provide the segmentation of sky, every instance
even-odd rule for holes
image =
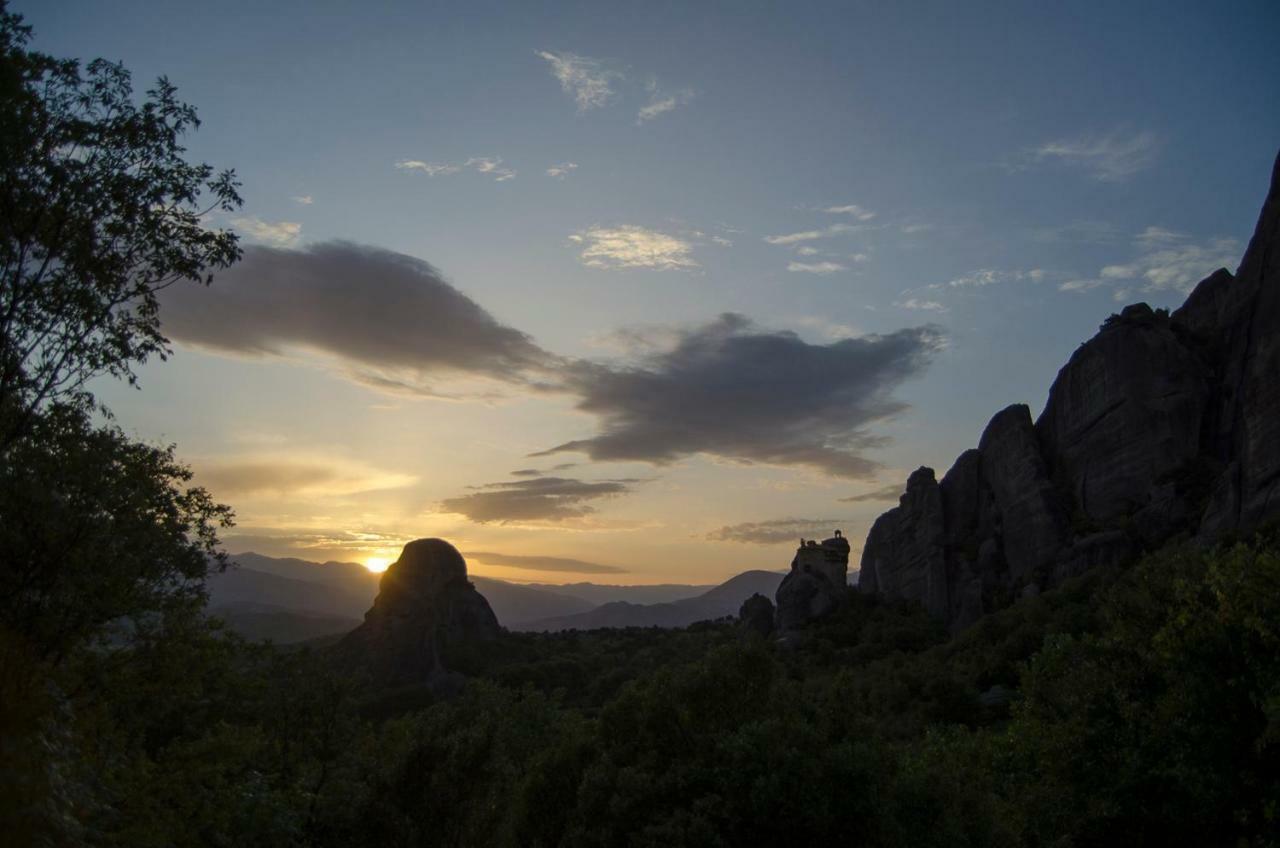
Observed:
[[[34,48],[59,56],[123,61],[140,91],[165,74],[204,122],[186,142],[191,157],[238,172],[245,207],[209,222],[241,234],[245,258],[209,286],[168,293],[160,314],[175,355],[142,367],[139,390],[104,381],[94,389],[132,435],[176,447],[202,484],[237,511],[227,550],[385,566],[411,538],[442,536],[467,553],[472,573],[521,582],[713,583],[750,568],[786,569],[797,540],[842,529],[857,549],[875,516],[895,504],[910,471],[927,464],[941,476],[1001,407],[1024,402],[1038,415],[1055,373],[1109,314],[1134,301],[1172,309],[1214,268],[1235,269],[1253,228],[1280,140],[1280,6],[1273,2],[1177,3],[219,3],[44,0],[11,4],[35,29]]]

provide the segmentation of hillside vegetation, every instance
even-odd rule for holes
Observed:
[[[26,801],[32,829],[59,831],[66,841],[108,845],[713,845],[772,844],[959,845],[1275,845],[1280,786],[1280,551],[1272,536],[1206,551],[1172,546],[1126,570],[1099,570],[991,616],[953,640],[916,605],[879,603],[852,592],[845,610],[814,628],[800,649],[781,650],[727,621],[680,630],[636,629],[513,635],[444,659],[472,676],[460,694],[441,700],[428,689],[373,690],[328,668],[323,650],[284,652],[241,642],[211,622],[152,633],[125,652],[81,655],[50,678],[28,680],[34,699],[3,697],[5,726],[28,731],[6,762],[33,770],[47,752],[56,754],[7,804]]]

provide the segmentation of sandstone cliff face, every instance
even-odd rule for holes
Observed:
[[[1280,162],[1278,158],[1267,201],[1237,275],[1221,269],[1201,282],[1172,316],[1137,303],[1108,320],[1096,336],[1078,349],[1053,382],[1044,411],[1033,426],[1027,406],[1011,405],[991,419],[975,450],[965,451],[937,485],[932,468],[913,472],[899,505],[876,520],[864,546],[860,584],[862,592],[917,601],[957,630],[1021,595],[1033,594],[1096,566],[1120,563],[1183,532],[1209,541],[1226,531],[1247,532],[1280,515]]]
[[[366,613],[364,623],[345,637],[335,650],[382,684],[436,683],[446,676],[440,653],[452,645],[496,637],[501,628],[487,601],[468,580],[465,560],[453,546],[440,539],[420,539],[406,545],[397,561],[383,573],[373,607]]]

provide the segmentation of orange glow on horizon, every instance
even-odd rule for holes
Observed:
[[[364,561],[364,566],[370,571],[374,573],[380,573],[386,570],[392,562],[392,558],[382,557],[367,557]]]

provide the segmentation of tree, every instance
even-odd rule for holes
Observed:
[[[78,61],[57,59],[25,48],[32,32],[0,2],[0,449],[26,433],[39,411],[54,402],[88,404],[87,381],[104,374],[135,381],[134,365],[170,352],[159,324],[157,292],[178,282],[209,283],[212,271],[229,266],[241,256],[234,233],[205,227],[205,218],[214,210],[231,211],[241,205],[235,173],[185,161],[182,137],[200,125],[194,108],[177,99],[175,87],[162,76],[140,105],[134,102],[130,72],[119,64],[97,59],[82,68]]]
[[[210,563],[219,561],[216,530],[230,522],[230,511],[189,483],[192,474],[166,449],[132,441],[117,428],[95,424],[88,380],[105,375],[135,381],[135,366],[169,350],[159,323],[158,291],[180,282],[209,283],[213,271],[236,262],[240,254],[234,233],[204,226],[213,210],[229,211],[241,205],[234,173],[187,162],[181,138],[199,125],[194,108],[177,99],[175,88],[163,77],[140,104],[134,102],[130,73],[120,64],[57,59],[26,48],[32,31],[0,1],[0,624],[42,660],[57,660],[122,618],[135,620],[200,604]]]

